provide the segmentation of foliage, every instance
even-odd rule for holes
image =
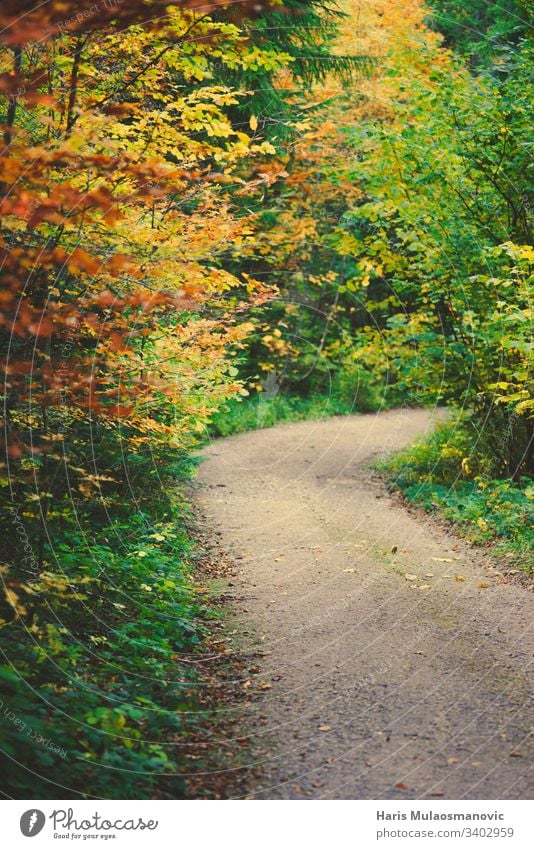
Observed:
[[[240,390],[224,353],[230,344],[239,345],[249,327],[243,316],[249,303],[266,297],[265,288],[247,276],[237,278],[220,267],[218,256],[249,237],[248,223],[231,212],[230,186],[248,194],[247,184],[234,171],[247,156],[263,157],[269,148],[234,129],[224,111],[240,94],[212,84],[202,68],[206,38],[241,45],[237,28],[171,10],[159,37],[134,27],[125,36],[103,30],[94,42],[67,35],[14,57],[19,66],[16,77],[5,73],[15,105],[30,98],[30,107],[11,114],[8,151],[3,159],[3,320],[6,384],[5,427],[8,461],[4,483],[27,520],[34,517],[43,550],[49,507],[66,492],[81,502],[124,488],[128,453],[156,458],[166,445],[181,449],[191,444],[219,402]],[[17,96],[14,86],[31,77],[32,85]],[[191,40],[190,33],[199,27],[201,41]],[[40,93],[45,79],[52,94]]]
[[[480,544],[499,543],[498,551],[512,556],[514,564],[531,571],[534,551],[534,488],[531,477],[517,482],[493,479],[492,434],[477,432],[469,419],[461,419],[441,425],[431,437],[398,454],[390,460],[381,462],[378,466],[410,500],[433,512],[438,511],[456,524],[462,534],[472,541]]]
[[[432,0],[429,4],[431,11],[430,19],[445,36],[448,44],[452,46],[468,57],[472,67],[496,65],[502,66],[520,43],[528,34],[530,14],[529,0],[509,0],[505,3],[489,2],[485,0],[473,0],[468,6],[460,0]]]
[[[213,415],[209,431],[214,436],[227,436],[249,430],[271,427],[280,423],[323,418],[334,415],[346,415],[355,411],[353,405],[335,396],[326,399],[318,395],[303,398],[299,396],[278,395],[272,398],[265,398],[260,394],[250,399],[229,401],[221,410]]]
[[[264,213],[270,247],[267,262],[280,258],[270,277],[279,285],[281,297],[261,312],[271,319],[249,338],[248,372],[273,373],[292,390],[327,392],[332,373],[342,374],[354,363],[374,377],[376,390],[387,400],[452,404],[468,409],[479,426],[491,419],[495,454],[493,475],[518,477],[533,472],[533,387],[531,375],[532,279],[529,112],[532,94],[530,46],[522,44],[509,68],[505,84],[490,74],[473,76],[461,61],[443,47],[439,36],[424,25],[425,8],[417,3],[401,13],[395,3],[365,4],[365,25],[358,35],[359,47],[383,58],[373,75],[327,101],[310,119],[309,128],[293,151],[289,178],[273,188],[271,211]],[[341,39],[341,49],[355,37],[347,31]],[[253,274],[262,274],[258,261]],[[284,268],[284,281],[276,268]]]
[[[3,611],[3,654],[10,665],[1,668],[3,764],[10,792],[19,798],[85,797],[134,798],[150,796],[156,789],[175,798],[187,793],[187,780],[181,776],[195,767],[183,745],[184,736],[198,731],[205,719],[197,694],[198,676],[188,660],[203,644],[208,626],[207,611],[198,601],[198,591],[190,577],[190,543],[183,530],[179,511],[174,507],[175,519],[168,516],[152,522],[142,513],[115,522],[89,535],[70,522],[56,538],[50,565],[37,579],[21,585],[3,570],[10,603]]]
[[[409,497],[443,507],[477,540],[503,536],[522,554],[530,543],[527,521],[534,467],[534,393],[531,375],[532,279],[530,120],[532,50],[523,0],[505,6],[475,2],[476,28],[465,30],[465,6],[453,0],[400,4],[394,0],[346,0],[337,8],[322,0],[233,4],[183,2],[79,3],[3,3],[0,87],[4,149],[0,162],[1,342],[4,374],[0,527],[5,540],[3,626],[5,703],[20,723],[6,715],[7,760],[19,751],[22,767],[8,767],[14,795],[54,796],[59,753],[36,743],[23,729],[65,741],[62,796],[91,784],[96,796],[183,795],[188,790],[179,776],[190,764],[179,747],[202,714],[190,665],[177,677],[170,670],[203,645],[208,615],[190,576],[188,544],[170,492],[190,450],[210,432],[222,434],[282,421],[404,404],[444,404],[463,410],[462,425],[393,462],[393,474]],[[37,775],[25,769],[34,756]]]
[[[246,101],[235,108],[246,129],[251,118],[260,131],[269,138],[282,154],[287,153],[287,145],[302,133],[302,121],[309,107],[308,89],[333,74],[348,83],[355,73],[366,73],[371,66],[370,57],[353,54],[339,55],[333,49],[338,31],[338,25],[345,15],[336,3],[329,4],[319,0],[289,0],[280,7],[273,3],[262,15],[243,24],[243,32],[253,46],[248,62],[225,68],[224,80],[234,88],[247,90],[249,94]],[[268,62],[257,60],[261,56],[260,45],[264,52],[268,44],[270,58]]]
[[[57,797],[56,774],[61,757],[62,795],[145,796],[153,794],[182,795],[188,790],[180,775],[194,764],[183,754],[183,738],[202,716],[194,675],[183,656],[198,649],[206,633],[202,591],[191,583],[181,520],[167,502],[173,467],[183,463],[184,453],[201,439],[212,414],[227,399],[246,393],[232,360],[253,328],[250,317],[275,291],[252,277],[246,258],[259,247],[254,207],[284,172],[271,141],[264,139],[246,87],[256,79],[269,85],[309,38],[294,15],[283,39],[268,44],[260,23],[248,24],[249,5],[240,3],[240,13],[218,6],[151,2],[96,6],[88,3],[3,4],[0,80],[4,149],[0,165],[2,237],[0,337],[5,377],[0,524],[4,538],[2,633],[4,656],[6,758],[19,757],[20,765],[9,767],[9,789],[19,797]],[[36,741],[32,733],[61,742],[66,755]],[[301,56],[300,80],[316,74]],[[327,56],[322,37],[312,38],[320,55]],[[315,2],[313,16],[319,21],[321,4]]]
[[[532,384],[529,373],[531,310],[531,255],[528,214],[527,107],[528,92],[522,74],[503,91],[486,79],[476,81],[432,40],[424,50],[428,55],[425,70],[413,68],[409,94],[400,75],[394,80],[394,94],[400,99],[395,114],[375,128],[364,128],[366,155],[359,169],[368,197],[350,214],[350,230],[361,271],[348,285],[362,293],[392,357],[394,367],[415,400],[437,400],[469,407],[480,423],[491,415],[497,443],[509,426],[511,416],[518,417],[514,442],[507,441],[497,453],[494,472],[517,474],[533,468],[527,450],[531,438]],[[406,56],[401,49],[392,67],[405,70]],[[362,127],[355,131],[355,144],[362,145]],[[374,329],[369,331],[372,340],[378,333]],[[390,293],[384,297],[384,282]],[[512,391],[504,395],[510,382]]]
[[[374,412],[394,406],[397,400],[394,393],[385,393],[376,375],[359,366],[358,362],[352,356],[342,363],[340,369],[331,371],[328,393],[290,394],[282,390],[274,375],[269,377],[258,391],[245,398],[231,399],[212,415],[208,431],[213,436],[227,436],[248,430],[271,427],[284,422],[309,420],[356,413]]]

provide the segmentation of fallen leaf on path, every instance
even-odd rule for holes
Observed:
[[[455,575],[455,581],[458,582],[464,582],[465,580],[465,578],[463,576],[459,575]]]
[[[456,763],[458,763],[458,758],[454,757],[448,757],[447,759],[447,763],[448,765],[452,765]]]
[[[452,558],[436,557],[431,557],[432,560],[436,562],[444,562],[448,563],[453,562]]]
[[[479,584],[479,588],[489,588],[489,584],[483,582]]]
[[[482,765],[483,764],[479,761],[472,761],[470,765],[474,767],[478,767]]]
[[[402,782],[399,782],[395,784],[395,789],[403,790],[408,789],[408,786]]]
[[[396,545],[394,545],[391,550],[391,551],[393,554],[397,553],[398,549],[398,546]]]
[[[513,751],[511,751],[509,757],[519,758],[523,757],[523,754],[521,752]]]
[[[331,726],[329,725],[321,725],[318,730],[322,732],[326,732],[331,730]]]
[[[430,584],[423,584],[417,586],[417,589],[422,590],[428,590],[432,588]]]
[[[269,683],[266,682],[262,684],[260,688],[263,690],[271,689],[272,685]]]
[[[417,580],[418,580],[418,576],[414,574],[405,574],[404,576],[406,580],[410,581]]]
[[[345,573],[354,573],[357,571],[353,568],[347,568],[342,570],[344,574]]]
[[[434,577],[434,574],[432,573],[427,573],[426,572],[425,577],[430,578]]]

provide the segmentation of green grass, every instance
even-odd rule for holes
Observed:
[[[485,455],[483,444],[473,450],[473,435],[467,422],[449,422],[441,426],[429,437],[376,466],[410,501],[453,522],[459,533],[473,543],[492,546],[497,553],[513,558],[514,564],[532,574],[534,559],[534,481],[530,478],[523,478],[518,482],[490,476],[491,458]]]
[[[142,512],[119,518],[100,528],[86,522],[82,529],[64,512],[44,569],[37,580],[16,587],[20,618],[8,611],[1,635],[5,665],[0,667],[2,752],[0,758],[4,779],[4,791],[16,798],[80,798],[86,794],[103,798],[187,797],[189,784],[182,774],[202,770],[205,759],[190,743],[204,734],[208,722],[205,687],[196,672],[197,664],[183,661],[205,651],[214,618],[219,615],[193,580],[193,544],[184,528],[182,504],[175,502],[166,515],[157,518]]]
[[[223,409],[213,416],[210,430],[211,436],[226,436],[250,430],[271,427],[280,423],[324,418],[336,415],[347,415],[357,411],[352,404],[344,400],[316,395],[305,398],[280,394],[271,399],[265,398],[261,394],[242,400],[233,400],[227,403]]]

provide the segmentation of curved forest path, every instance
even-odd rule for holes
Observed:
[[[532,595],[436,522],[411,513],[387,493],[368,465],[380,454],[407,445],[433,425],[431,415],[425,411],[401,410],[291,424],[216,441],[205,452],[199,476],[198,501],[204,521],[218,539],[214,550],[233,559],[235,576],[228,583],[242,644],[259,649],[248,679],[238,682],[246,694],[243,732],[253,736],[248,758],[262,765],[248,795],[258,798],[424,798],[483,799],[532,798],[528,739],[530,722],[528,668],[533,656]]]

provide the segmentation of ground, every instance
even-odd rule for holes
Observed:
[[[254,765],[246,795],[256,798],[390,799],[395,798],[505,799],[533,797],[528,778],[529,691],[528,668],[533,654],[532,595],[520,582],[508,579],[499,565],[432,521],[413,514],[387,492],[369,466],[379,456],[408,444],[432,426],[432,414],[418,410],[402,410],[285,425],[216,441],[203,452],[196,501],[223,557],[232,557],[236,574],[225,583],[241,648],[257,654],[257,661],[238,683],[245,700],[234,708],[241,713],[243,734],[251,737],[246,762]]]

